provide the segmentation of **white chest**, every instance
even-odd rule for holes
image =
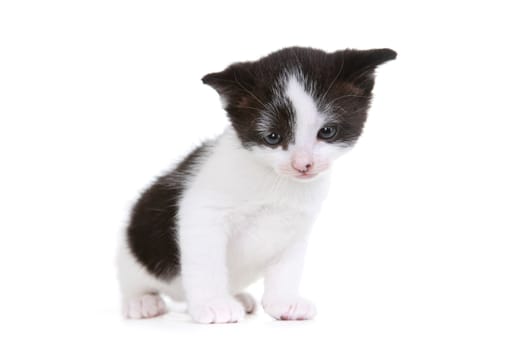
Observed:
[[[296,239],[303,238],[308,234],[315,219],[315,214],[311,212],[279,205],[251,205],[239,208],[228,215],[229,237],[227,256],[231,285],[242,288],[252,282],[264,272],[264,268],[274,260],[279,258],[281,252]]]

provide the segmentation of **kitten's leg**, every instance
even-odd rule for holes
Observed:
[[[124,317],[134,319],[149,318],[158,316],[167,312],[167,308],[165,302],[158,293],[162,283],[146,272],[135,260],[127,248],[123,245],[119,252],[118,261],[118,274],[122,296],[122,310]]]
[[[190,211],[186,211],[180,215],[180,234],[179,241],[181,249],[181,277],[188,304],[188,310],[192,318],[198,323],[223,323],[236,322],[242,319],[245,313],[243,305],[230,294],[228,283],[228,272],[226,264],[227,235],[225,231],[225,225],[222,218],[217,218],[218,214],[212,211],[194,209]]]
[[[306,239],[296,242],[286,249],[277,261],[268,267],[265,273],[264,288],[264,293],[262,303],[265,312],[277,319],[284,320],[305,320],[314,318],[316,314],[316,309],[314,304],[307,300],[299,296],[299,288],[307,242]]]

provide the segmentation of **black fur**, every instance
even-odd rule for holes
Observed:
[[[198,171],[200,162],[205,158],[210,148],[210,144],[203,144],[191,153],[173,170],[160,178],[149,188],[143,193],[133,209],[130,222],[127,229],[127,235],[128,245],[136,259],[152,274],[161,279],[170,280],[180,272],[180,252],[177,242],[177,226],[178,202],[185,189],[185,182]]]
[[[377,66],[396,57],[396,53],[389,49],[359,50],[344,50],[330,53],[310,48],[292,47],[275,52],[254,62],[235,63],[222,72],[209,74],[202,79],[204,83],[214,87],[227,103],[225,108],[232,123],[244,146],[248,148],[255,145],[265,145],[262,135],[255,126],[262,113],[270,117],[273,129],[267,131],[279,133],[284,138],[281,147],[286,148],[293,140],[294,111],[289,102],[282,98],[282,86],[275,85],[285,72],[297,72],[305,77],[305,89],[312,94],[318,105],[319,110],[328,112],[334,119],[328,124],[337,126],[339,132],[329,143],[351,144],[359,137],[366,119],[366,114],[370,105],[371,95],[374,84],[374,71]]]

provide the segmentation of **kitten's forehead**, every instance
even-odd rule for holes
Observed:
[[[259,135],[263,138],[270,133],[278,133],[282,138],[282,142],[277,147],[282,147],[285,151],[291,146],[303,149],[312,148],[316,140],[318,130],[328,123],[335,121],[337,114],[327,108],[326,97],[322,92],[323,85],[296,67],[286,67],[270,87],[271,93],[255,123],[255,127]]]
[[[312,143],[315,139],[318,128],[323,124],[325,119],[321,112],[318,109],[318,104],[314,99],[313,94],[307,90],[304,78],[302,78],[295,74],[289,76],[286,87],[285,93],[292,105],[295,112],[294,145],[301,147],[306,147]]]
[[[304,121],[311,124],[316,117],[318,113],[317,109],[317,105],[312,95],[306,91],[304,81],[304,79],[298,80],[300,79],[297,75],[293,74],[287,78],[285,94],[291,103],[296,113],[301,116]]]
[[[270,132],[278,132],[283,138],[282,146],[285,150],[290,145],[295,145],[300,144],[304,146],[310,140],[315,138],[316,131],[324,121],[323,114],[319,111],[318,104],[314,96],[314,84],[308,81],[304,74],[297,69],[291,70],[287,69],[277,78],[272,89],[272,96],[265,109],[257,120],[256,127],[261,136],[265,136]]]

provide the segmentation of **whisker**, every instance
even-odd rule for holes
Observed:
[[[245,109],[255,110],[255,111],[263,113],[262,112],[264,111],[258,108],[246,106],[236,106],[236,108]]]
[[[252,92],[250,91],[240,83],[238,79],[236,74],[234,72],[235,81],[242,89],[248,93],[258,102],[264,107],[266,108],[265,104]]]
[[[245,86],[241,84],[234,72],[235,80],[226,79],[218,78],[215,80],[221,81],[235,83],[240,87],[246,92],[249,94],[259,103],[265,108],[267,108],[267,104],[265,104],[252,92],[248,90]]]
[[[347,115],[355,114],[367,109],[368,109],[368,106],[366,106],[353,110],[350,112],[349,112],[344,108],[341,106],[337,106],[329,105],[325,111],[330,111],[330,108],[331,110],[336,112],[338,111],[342,111]]]
[[[341,65],[341,66],[337,74],[330,84],[329,86],[321,98],[321,101],[325,102],[324,101],[328,93],[333,85],[339,77],[342,72],[344,65],[344,60],[343,58]]]
[[[368,99],[371,97],[367,96],[358,95],[350,94],[346,94],[348,95],[343,95],[333,99],[333,100],[328,103],[329,105],[340,99],[345,98],[351,97],[362,98]]]

